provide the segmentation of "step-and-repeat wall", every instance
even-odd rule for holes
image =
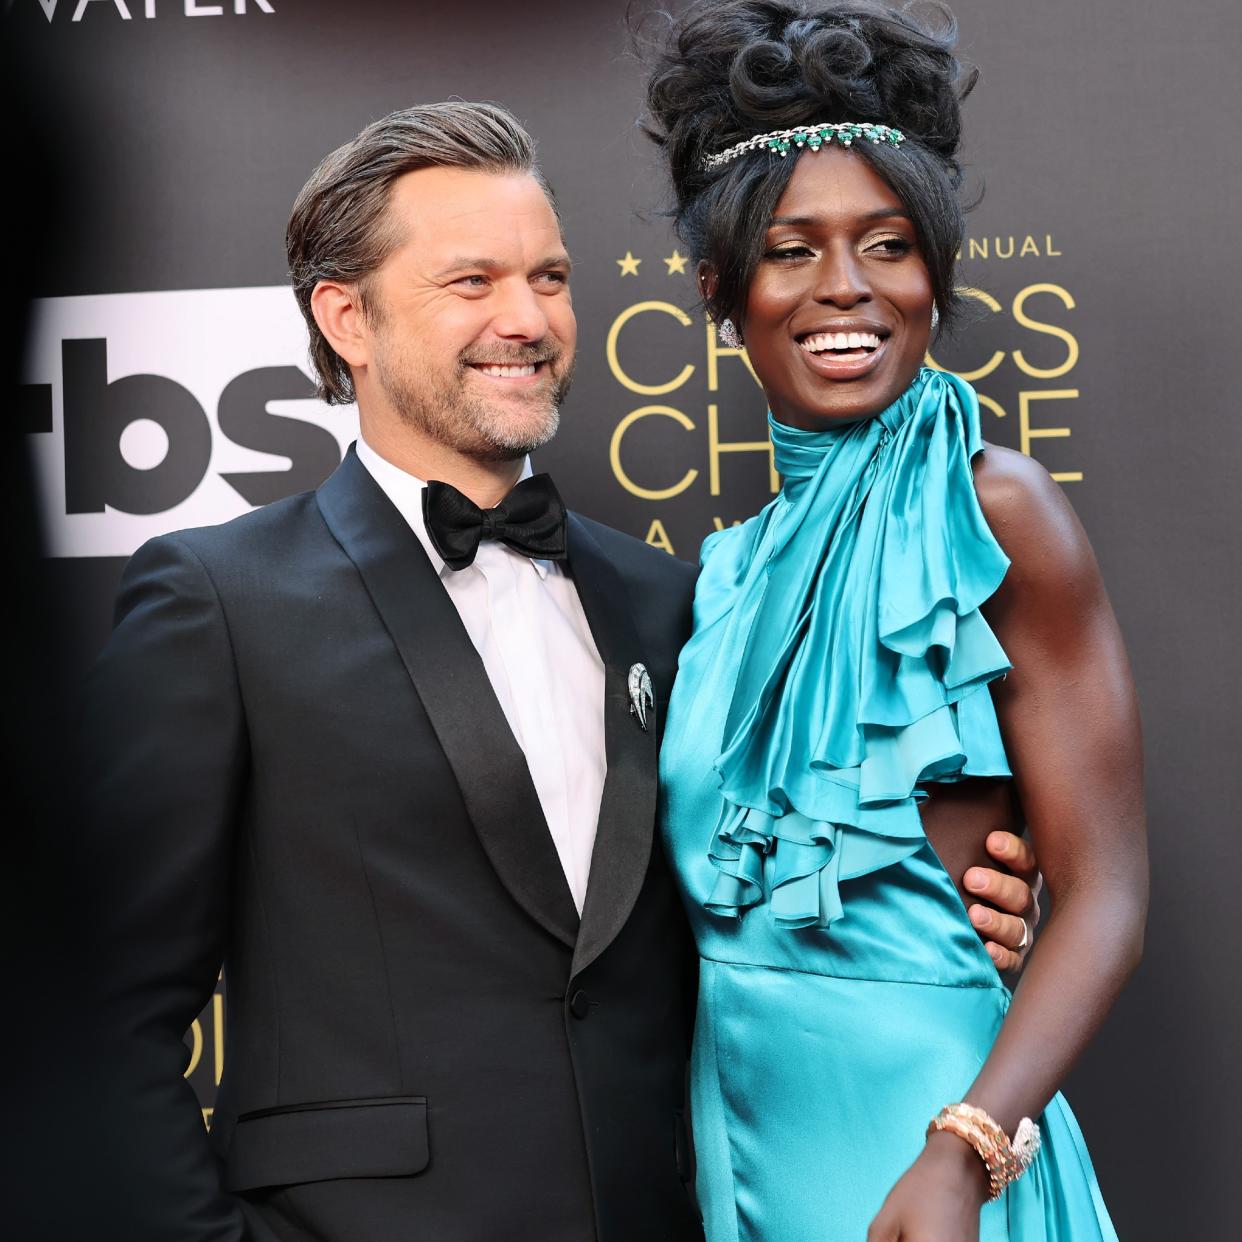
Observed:
[[[7,0],[0,27],[26,67],[25,98],[65,182],[55,235],[38,261],[26,354],[13,407],[34,463],[54,596],[76,621],[62,661],[76,677],[106,639],[113,592],[126,557],[153,534],[223,520],[324,479],[356,432],[356,414],[315,401],[300,318],[287,286],[282,234],[293,197],[318,159],[378,115],[414,102],[458,96],[503,101],[530,126],[565,216],[581,335],[579,372],[558,439],[538,456],[573,506],[689,560],[706,533],[752,514],[775,491],[761,396],[742,352],[722,347],[696,307],[689,264],[662,214],[665,187],[636,124],[642,67],[629,53],[623,0],[450,6],[327,0]],[[1242,876],[1235,755],[1239,617],[1236,208],[1242,189],[1232,126],[1240,110],[1234,52],[1242,36],[1232,0],[1169,5],[1152,0],[957,0],[964,50],[984,71],[967,109],[970,184],[987,192],[970,218],[961,271],[974,319],[932,362],[973,380],[983,399],[986,437],[1035,456],[1063,485],[1094,542],[1129,644],[1143,703],[1148,750],[1154,893],[1146,962],[1068,1086],[1123,1238],[1225,1237],[1225,1168],[1238,1087],[1239,1003],[1219,972],[1234,956],[1233,895]],[[224,984],[187,1036],[188,1068],[207,1121],[228,1048]]]

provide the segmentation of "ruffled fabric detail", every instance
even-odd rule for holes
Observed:
[[[1011,775],[987,684],[1006,673],[1010,663],[978,608],[996,591],[1009,565],[980,511],[969,461],[981,448],[978,399],[968,383],[926,368],[902,397],[878,417],[824,432],[804,432],[769,420],[784,490],[754,524],[705,543],[695,626],[724,621],[726,649],[743,651],[716,767],[724,805],[708,850],[718,874],[705,907],[726,918],[768,900],[773,918],[785,927],[826,927],[845,915],[838,884],[900,862],[925,841],[918,809],[927,782]]]

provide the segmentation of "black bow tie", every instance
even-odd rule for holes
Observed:
[[[448,567],[458,570],[468,567],[474,561],[481,539],[496,540],[530,558],[557,560],[566,559],[566,509],[549,475],[539,474],[519,482],[502,502],[493,509],[483,510],[451,485],[437,481],[428,482],[423,495],[423,510],[427,531],[434,546]]]

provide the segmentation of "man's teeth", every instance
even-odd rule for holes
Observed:
[[[882,340],[877,334],[862,332],[817,333],[800,341],[800,347],[808,352],[816,353],[829,350],[878,349]]]
[[[520,365],[478,364],[478,369],[490,376],[498,378],[518,378],[534,376],[537,368],[535,364]]]

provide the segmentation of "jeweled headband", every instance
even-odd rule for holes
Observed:
[[[836,139],[842,145],[849,148],[855,140],[865,140],[876,144],[885,142],[898,147],[906,138],[901,131],[885,125],[866,122],[845,122],[804,126],[756,135],[704,159],[702,167],[706,170],[718,167],[754,149],[765,148],[783,158],[793,149],[809,148],[814,151]]]

